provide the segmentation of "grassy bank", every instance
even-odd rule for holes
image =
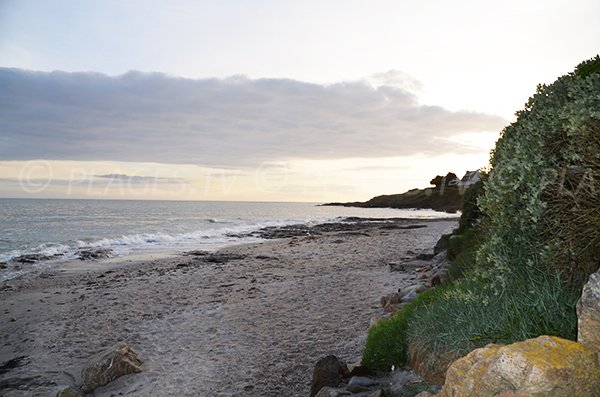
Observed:
[[[579,65],[574,72],[561,77],[550,86],[540,86],[523,110],[517,113],[517,121],[504,129],[492,154],[490,173],[483,183],[472,188],[465,195],[459,234],[450,240],[449,255],[453,260],[449,283],[426,292],[396,315],[371,328],[363,355],[363,363],[372,369],[383,370],[410,362],[411,355],[456,358],[476,348],[491,343],[510,343],[544,334],[576,339],[576,320],[575,306],[583,284],[600,263],[600,135],[600,58],[596,57]]]

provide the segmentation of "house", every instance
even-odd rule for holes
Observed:
[[[469,187],[477,182],[481,179],[481,175],[479,171],[475,170],[477,171],[467,171],[460,181],[457,182],[457,186],[459,186],[465,188]]]

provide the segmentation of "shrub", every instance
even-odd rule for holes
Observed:
[[[550,86],[539,86],[536,93],[517,114],[517,120],[503,130],[491,157],[491,170],[485,182],[472,192],[478,206],[473,206],[473,198],[465,199],[464,217],[461,221],[461,235],[449,243],[449,256],[455,259],[450,271],[452,282],[423,294],[394,317],[370,329],[363,359],[365,365],[381,369],[406,363],[409,343],[421,357],[430,354],[453,354],[457,357],[488,343],[510,343],[544,334],[575,339],[577,326],[575,307],[583,284],[600,263],[600,94],[600,56],[579,65],[572,74],[561,77]]]
[[[493,153],[491,161],[492,170],[485,185],[485,193],[479,200],[479,205],[486,215],[490,233],[478,254],[478,265],[483,268],[492,269],[496,276],[493,285],[498,294],[508,285],[504,275],[523,267],[533,270],[541,268],[551,276],[557,275],[574,288],[580,288],[591,272],[598,268],[598,241],[590,238],[598,230],[597,195],[590,193],[580,197],[589,202],[593,207],[575,211],[570,210],[581,204],[574,196],[559,194],[558,176],[561,169],[573,167],[587,167],[589,162],[597,162],[600,149],[598,137],[593,130],[594,120],[600,119],[600,74],[593,71],[600,67],[600,58],[597,57],[578,66],[575,72],[560,78],[550,86],[539,86],[536,94],[528,101],[524,110],[517,113],[518,120],[504,129]],[[584,239],[590,258],[582,261],[570,254],[561,262],[556,259],[563,257],[564,242],[573,240],[580,227],[576,221],[581,216],[592,217],[585,228],[589,234]],[[584,247],[580,246],[572,251],[581,254]]]
[[[550,263],[563,274],[566,282],[576,287],[582,285],[586,280],[588,275],[598,269],[600,254],[600,119],[592,118],[582,125],[576,136],[570,137],[563,133],[556,136],[556,146],[549,148],[549,154],[560,159],[560,153],[554,153],[561,147],[578,146],[579,159],[575,161],[558,160],[559,171],[543,192],[542,199],[547,204],[543,221],[544,235],[552,254]]]
[[[482,175],[480,180],[465,190],[463,198],[463,204],[462,213],[459,222],[459,232],[463,232],[482,220],[483,212],[479,209],[478,199],[484,192],[484,183],[488,175],[480,171]]]

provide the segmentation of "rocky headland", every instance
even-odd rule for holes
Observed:
[[[410,208],[421,209],[431,209],[436,211],[454,213],[462,209],[463,201],[463,194],[466,189],[480,179],[480,174],[476,171],[469,171],[459,180],[454,173],[449,173],[445,176],[437,176],[429,182],[435,186],[422,189],[412,189],[404,193],[399,194],[385,195],[377,196],[365,202],[330,203],[322,204],[326,206],[338,206],[372,208],[391,208],[406,209]]]

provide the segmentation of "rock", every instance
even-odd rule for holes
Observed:
[[[596,352],[582,344],[556,337],[540,336],[540,337],[504,346],[491,344],[482,349],[477,349],[453,363],[447,371],[445,384],[437,397],[495,397],[504,393],[528,394],[532,397],[597,397],[600,389],[600,364]]]
[[[211,253],[210,252],[202,250],[194,250],[192,251],[188,251],[183,253],[182,255],[185,256],[207,256]]]
[[[431,397],[433,396],[430,392],[424,391],[422,392],[421,392],[414,396],[415,397]]]
[[[401,301],[404,302],[411,302],[415,300],[418,294],[426,290],[425,286],[421,284],[416,284],[402,291]]]
[[[591,275],[588,281],[583,288],[581,297],[577,304],[578,326],[578,341],[600,353],[600,271]]]
[[[396,293],[391,293],[380,298],[380,302],[382,307],[385,308],[391,304],[395,304],[400,303],[401,299],[400,294]]]
[[[322,389],[314,396],[317,397],[335,397],[351,395],[352,393],[343,389],[339,389],[325,386],[327,387],[320,388]]]
[[[349,380],[348,385],[371,386],[379,384],[376,381],[368,377],[356,376],[354,376]]]
[[[340,384],[342,378],[348,374],[348,369],[346,364],[333,355],[329,355],[321,359],[317,362],[313,371],[311,386],[310,397],[314,397],[323,387],[327,386],[335,388]]]
[[[224,264],[232,260],[238,260],[245,259],[247,255],[241,254],[236,254],[232,253],[232,254],[221,252],[217,252],[210,254],[206,259],[208,262],[220,264]]]
[[[443,284],[447,281],[447,272],[444,270],[440,270],[430,277],[428,283],[431,287],[434,287],[438,285]]]
[[[346,390],[354,394],[371,391],[371,390],[373,390],[368,387],[359,385],[348,385],[346,388]]]
[[[59,391],[56,395],[56,397],[83,397],[83,395],[76,389],[70,386],[69,386],[59,390]]]
[[[420,253],[414,258],[417,260],[429,261],[433,259],[435,254],[433,253]]]
[[[439,239],[436,244],[434,248],[434,254],[436,254],[436,255],[441,252],[444,251],[448,248],[448,241],[450,237],[453,234],[443,234]]]
[[[97,248],[99,249],[89,249],[80,251],[78,255],[78,259],[83,261],[86,260],[96,260],[109,258],[112,251],[109,249]]]
[[[404,302],[411,302],[415,300],[416,300],[417,294],[416,290],[413,290],[403,295],[402,300]]]
[[[380,390],[378,390],[368,396],[369,397],[381,397],[383,396],[383,392]]]
[[[24,264],[31,264],[39,261],[51,259],[51,256],[40,254],[25,254],[13,259],[14,262],[16,262]]]
[[[119,343],[107,351],[99,354],[96,357],[92,358],[82,371],[83,387],[84,393],[89,393],[98,387],[106,385],[118,378],[127,374],[138,373],[142,371],[142,361],[138,358],[137,354],[124,343]]]
[[[534,397],[530,394],[526,393],[503,393],[495,396],[493,397]]]
[[[387,264],[390,268],[390,271],[399,271],[404,272],[407,270],[406,265],[407,264],[401,263],[391,262]]]

